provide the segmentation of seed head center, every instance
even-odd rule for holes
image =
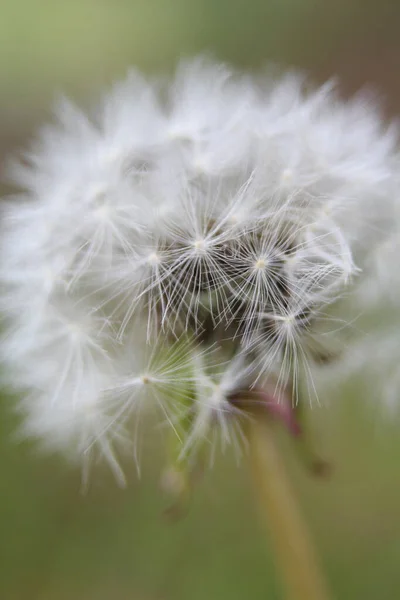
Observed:
[[[292,169],[288,168],[285,168],[282,172],[282,180],[286,182],[287,182],[291,181],[293,177],[293,173]]]
[[[205,244],[205,240],[203,239],[198,239],[194,241],[193,245],[195,249],[200,251],[204,251],[206,246]]]
[[[255,263],[254,268],[257,270],[261,270],[265,269],[268,263],[266,259],[262,258],[259,258]]]
[[[149,255],[148,260],[149,263],[154,265],[159,263],[160,261],[160,256],[155,252],[154,252]]]

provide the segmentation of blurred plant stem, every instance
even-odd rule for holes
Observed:
[[[289,481],[286,475],[286,470],[276,443],[272,424],[265,419],[255,419],[251,422],[250,429],[251,463],[254,482],[262,516],[269,530],[277,566],[281,573],[286,591],[286,600],[329,600],[330,597],[306,526],[302,518]]]

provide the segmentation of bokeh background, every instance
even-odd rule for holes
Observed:
[[[143,473],[140,482],[132,465],[128,466],[129,488],[120,491],[108,472],[93,472],[90,490],[84,495],[80,493],[80,473],[55,457],[40,456],[32,443],[17,444],[14,434],[18,419],[12,412],[13,399],[3,396],[0,417],[0,598],[6,600],[233,600],[282,599],[270,549],[254,507],[251,483],[245,459],[238,468],[231,456],[218,456],[214,470],[207,474],[198,489],[188,516],[173,525],[161,516],[166,503],[159,490],[158,479],[162,464],[162,450],[156,438],[146,439],[143,454]],[[137,65],[149,72],[172,70],[179,57],[205,52],[247,68],[260,68],[270,62],[308,70],[317,83],[337,74],[344,96],[367,84],[381,97],[386,116],[400,115],[400,1],[394,0],[0,0],[0,152],[1,160],[28,140],[39,123],[50,117],[53,98],[61,91],[85,104],[95,98],[99,91],[125,74],[128,65]],[[328,390],[333,402],[312,412],[313,428],[321,440],[322,453],[333,461],[333,475],[324,482],[311,477],[296,457],[296,444],[282,436],[281,444],[301,507],[308,519],[336,599],[345,600],[394,600],[400,597],[400,480],[400,422],[379,409],[380,398],[362,398],[356,381],[345,389]]]

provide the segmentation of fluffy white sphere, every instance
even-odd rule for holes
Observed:
[[[311,90],[297,73],[260,80],[203,59],[181,63],[172,81],[147,79],[133,70],[103,98],[89,116],[65,99],[58,104],[56,124],[43,129],[29,151],[11,167],[11,177],[22,192],[5,203],[0,244],[2,293],[0,301],[7,325],[1,352],[8,386],[24,394],[25,432],[44,438],[48,444],[74,450],[84,459],[96,446],[122,479],[113,445],[135,443],[136,428],[127,427],[131,417],[138,419],[138,408],[157,407],[162,419],[170,425],[181,442],[183,454],[216,432],[225,441],[243,439],[237,415],[246,411],[232,400],[246,392],[274,383],[277,392],[290,390],[293,402],[298,400],[298,381],[303,378],[311,400],[316,395],[312,365],[341,359],[340,335],[358,311],[395,298],[393,280],[400,230],[398,133],[395,125],[386,126],[366,96],[342,102],[331,84]],[[359,359],[345,363],[359,369]],[[357,357],[363,344],[358,338]]]

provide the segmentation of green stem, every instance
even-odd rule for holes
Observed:
[[[329,596],[307,528],[302,518],[289,482],[286,476],[286,470],[276,444],[272,427],[265,419],[254,419],[251,424],[250,432],[251,462],[256,490],[258,495],[262,516],[268,527],[272,539],[277,565],[281,572],[285,586],[287,600],[328,600]]]

